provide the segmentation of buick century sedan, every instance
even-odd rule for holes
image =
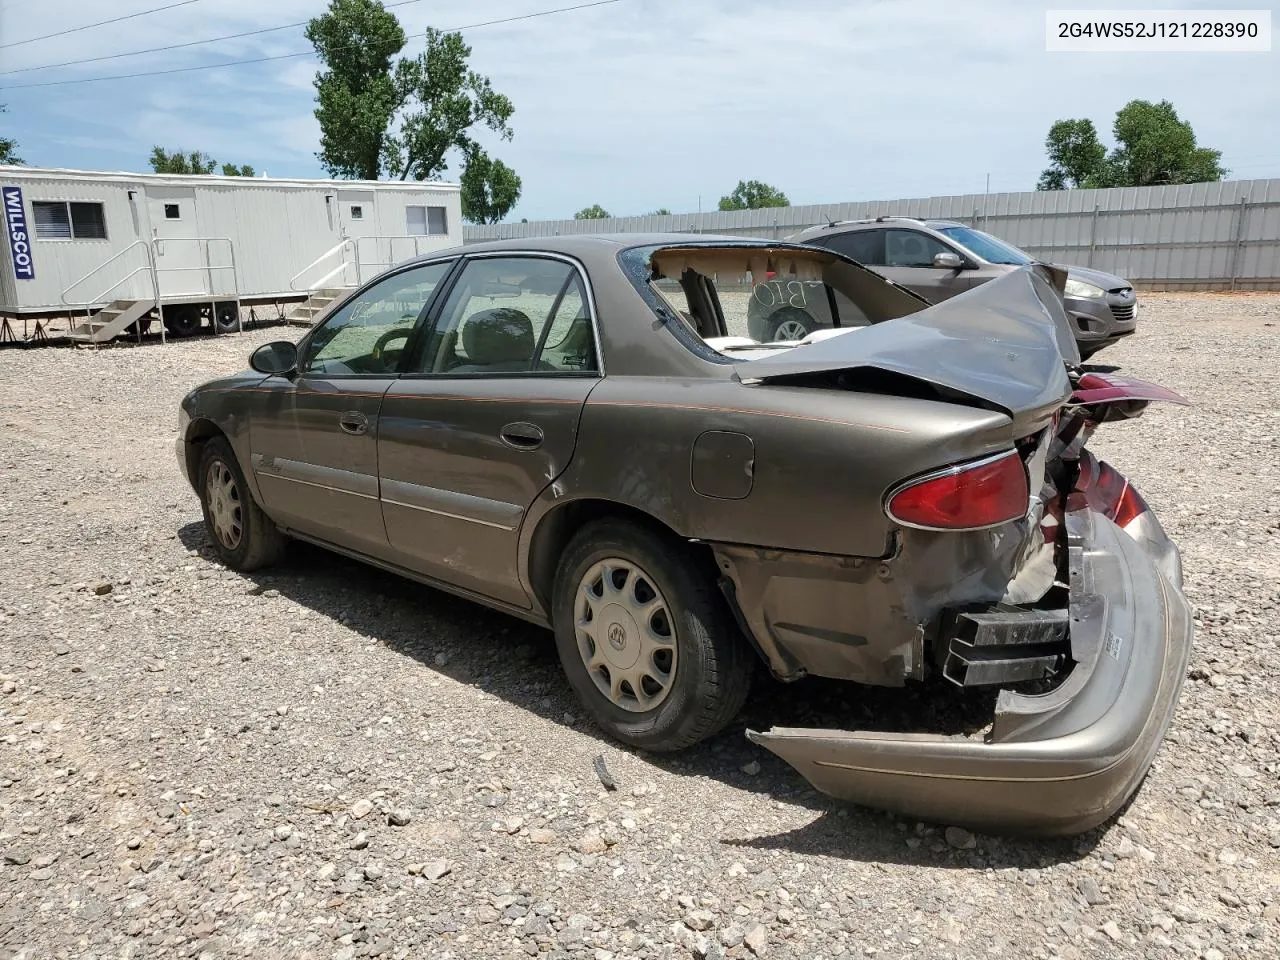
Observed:
[[[194,388],[180,403],[177,459],[200,499],[213,548],[226,566],[246,572],[276,560],[288,538],[305,540],[552,629],[568,681],[600,728],[624,743],[659,752],[686,748],[726,727],[743,707],[756,663],[782,682],[817,676],[893,687],[941,677],[937,689],[998,688],[991,723],[981,736],[780,728],[746,732],[830,795],[919,817],[1009,832],[1076,833],[1104,821],[1133,794],[1156,753],[1178,697],[1193,639],[1178,550],[1134,486],[1085,446],[1096,427],[1138,416],[1151,400],[1186,402],[1157,385],[1084,371],[1063,306],[1064,272],[1032,263],[935,305],[833,250],[797,244],[684,235],[564,237],[476,244],[401,264],[354,291],[298,342],[269,342],[253,353],[248,371]],[[759,343],[744,335],[753,276],[822,284],[833,324],[795,344]]]

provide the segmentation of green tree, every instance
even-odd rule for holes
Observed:
[[[321,129],[321,149],[317,156],[333,177],[376,180],[382,168],[391,119],[404,100],[393,76],[393,59],[406,44],[406,36],[397,18],[375,0],[332,0],[326,13],[308,22],[305,34],[326,68],[317,73],[314,83],[317,93],[316,117]]]
[[[756,180],[740,181],[732,192],[719,200],[719,209],[723,211],[764,208],[769,207],[785,207],[790,205],[788,198],[777,188]]]
[[[255,171],[253,167],[247,164],[239,166],[228,163],[223,163],[221,169],[222,176],[230,176],[255,177]]]
[[[512,138],[509,121],[515,109],[508,98],[493,90],[490,80],[467,66],[472,51],[459,34],[428,29],[424,52],[415,57],[399,57],[407,38],[396,17],[377,0],[331,0],[328,12],[310,21],[305,32],[325,68],[316,75],[317,105],[315,114],[321,128],[321,150],[317,156],[333,176],[374,180],[385,174],[402,180],[438,178],[445,170],[451,150],[483,165],[488,160],[471,133],[476,127],[486,127],[504,141]],[[486,181],[477,171],[473,184]],[[500,186],[510,189],[510,176]]]
[[[1228,171],[1220,165],[1221,151],[1198,146],[1191,125],[1179,118],[1172,104],[1165,100],[1157,104],[1135,99],[1118,111],[1112,131],[1118,146],[1108,159],[1119,185],[1138,186],[1167,183],[1177,184],[1216,181],[1223,179]]]
[[[574,220],[583,220],[606,219],[613,216],[599,204],[594,204],[577,211],[574,215]]]
[[[461,182],[462,217],[472,223],[498,223],[512,209],[520,197],[522,185],[520,177],[501,161],[490,157],[477,146],[468,154]]]
[[[16,149],[18,145],[15,140],[8,138],[0,137],[0,164],[12,164],[17,165],[25,163],[22,159],[15,154]],[[0,114],[6,111],[6,106],[0,103]]]
[[[665,207],[661,207],[651,212],[647,216],[667,216],[671,215],[671,210]]]
[[[1116,145],[1109,154],[1098,139],[1092,122],[1086,119],[1057,121],[1051,128],[1045,144],[1051,165],[1042,172],[1036,189],[1049,190],[1205,182],[1221,180],[1229,173],[1220,163],[1222,152],[1198,146],[1191,125],[1178,117],[1172,103],[1132,100],[1117,112],[1112,130]]]
[[[1106,147],[1100,142],[1093,121],[1086,119],[1069,119],[1055,122],[1046,137],[1045,146],[1051,165],[1042,173],[1037,188],[1041,190],[1057,190],[1097,185],[1103,175],[1107,157]]]
[[[174,174],[193,174],[204,175],[211,174],[216,166],[216,161],[211,157],[199,151],[184,152],[180,150],[170,152],[159,146],[154,146],[149,160],[152,170],[157,173]]]

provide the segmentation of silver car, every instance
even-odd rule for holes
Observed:
[[[841,222],[810,228],[787,238],[791,241],[824,246],[853,259],[933,302],[944,300],[1036,261],[1031,255],[983,231],[951,221],[882,217],[873,220]],[[1083,267],[1064,266],[1068,273],[1064,302],[1082,359],[1136,331],[1137,303],[1132,284],[1120,277]],[[779,278],[763,278],[755,284],[748,334],[761,342],[799,340],[813,330],[833,325],[828,303],[805,296],[800,288],[778,292]]]

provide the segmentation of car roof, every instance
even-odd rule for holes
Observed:
[[[687,246],[702,245],[777,248],[799,246],[794,242],[711,234],[669,233],[607,233],[525,237],[479,242],[432,252],[416,259],[421,260],[436,259],[450,255],[510,251],[540,251],[577,256],[588,256],[605,251],[644,246]]]

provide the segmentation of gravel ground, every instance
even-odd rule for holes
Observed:
[[[193,384],[241,367],[251,347],[295,329],[99,351],[56,349],[0,352],[0,957],[521,958],[704,957],[1276,957],[1280,951],[1280,535],[1280,295],[1147,295],[1138,335],[1098,357],[1186,392],[1195,408],[1153,407],[1140,421],[1106,427],[1092,445],[1133,477],[1182,546],[1199,644],[1171,734],[1137,799],[1118,821],[1077,840],[1037,842],[974,836],[831,802],[741,735],[745,724],[909,725],[931,712],[924,697],[811,681],[787,688],[761,678],[743,715],[725,734],[673,760],[619,748],[578,717],[546,632],[314,549],[296,548],[283,568],[245,578],[211,562],[196,499],[178,475],[172,449],[177,400]],[[618,789],[605,790],[592,765],[601,754]]]

